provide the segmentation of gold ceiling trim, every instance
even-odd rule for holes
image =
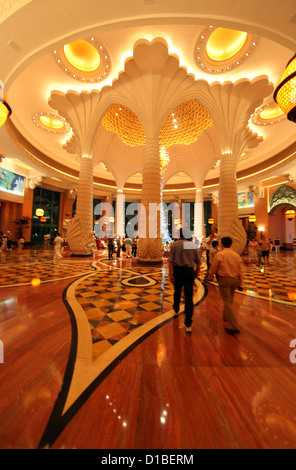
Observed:
[[[96,50],[99,55],[100,59],[100,63],[98,67],[94,70],[88,71],[84,71],[75,67],[67,58],[64,50],[64,46],[58,49],[54,50],[53,53],[54,57],[58,64],[65,73],[70,76],[74,79],[84,83],[95,83],[100,82],[106,79],[110,72],[111,68],[111,60],[108,52],[104,45],[97,39],[93,36],[88,38],[82,38],[81,40]],[[66,46],[73,44],[78,41],[73,41],[72,43],[65,45]]]
[[[235,53],[230,57],[224,60],[214,60],[207,54],[207,44],[211,36],[218,28],[210,26],[203,29],[201,33],[198,37],[194,47],[194,59],[197,66],[204,72],[211,74],[221,74],[233,70],[244,62],[251,55],[258,43],[259,37],[252,34],[247,33],[246,38],[238,52]]]
[[[45,131],[50,132],[56,134],[64,134],[68,133],[71,129],[70,125],[69,125],[65,119],[57,115],[49,113],[44,113],[40,112],[42,113],[37,113],[33,115],[33,121],[36,126]]]
[[[262,106],[255,111],[251,117],[251,122],[255,125],[261,126],[272,125],[276,124],[284,120],[286,120],[286,116],[279,106],[273,102],[271,102]]]
[[[177,144],[189,145],[193,143],[197,140],[204,130],[212,126],[213,122],[211,117],[205,108],[195,100],[191,100],[176,107],[165,120],[160,131],[159,138],[159,143],[161,147],[167,148]],[[102,123],[107,130],[117,134],[121,141],[127,145],[132,147],[145,145],[146,138],[143,127],[137,116],[131,110],[124,106],[117,104],[113,104],[109,109],[102,119]]]

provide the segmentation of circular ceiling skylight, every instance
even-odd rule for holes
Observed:
[[[257,44],[258,38],[255,36],[245,32],[226,28],[214,28],[213,26],[209,26],[202,31],[196,42],[194,50],[194,56],[197,66],[205,72],[215,74],[227,72],[237,67],[249,57]]]

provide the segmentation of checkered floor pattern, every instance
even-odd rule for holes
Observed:
[[[165,312],[172,310],[173,296],[173,288],[167,278],[165,267],[121,269],[116,268],[104,269],[103,261],[100,265],[103,270],[81,281],[75,292],[76,299],[83,309],[89,321],[92,338],[94,359],[136,328],[144,324]],[[148,283],[151,279],[153,285],[132,287],[122,284],[125,279],[133,279],[139,272]]]
[[[35,249],[26,249],[21,252],[14,250],[10,252],[0,252],[0,288],[4,287],[25,285],[29,285],[37,281],[41,283],[81,276],[94,270],[92,264],[93,258],[72,259],[66,256],[62,259],[55,261],[53,250],[38,247]]]

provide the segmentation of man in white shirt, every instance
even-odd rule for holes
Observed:
[[[241,257],[230,248],[232,244],[232,239],[229,237],[223,237],[221,240],[222,250],[215,255],[209,271],[208,281],[213,280],[214,274],[216,274],[220,292],[224,305],[223,320],[227,322],[230,328],[225,328],[226,332],[231,335],[240,333],[237,319],[233,309],[233,297],[235,289],[242,290],[244,275],[244,265]]]
[[[59,233],[57,233],[55,238],[54,241],[54,259],[62,259],[63,257],[62,253],[62,249],[63,239],[61,238]]]

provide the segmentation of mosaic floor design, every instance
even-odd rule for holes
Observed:
[[[75,296],[77,301],[83,309],[89,321],[93,345],[93,359],[97,357],[133,330],[162,314],[172,309],[173,297],[173,287],[168,280],[166,267],[157,267],[124,269],[112,267],[110,272],[109,266],[103,265],[106,261],[102,260],[99,264],[102,270],[94,275],[88,276],[81,281],[75,291]],[[147,283],[125,284],[127,280],[140,279]]]

